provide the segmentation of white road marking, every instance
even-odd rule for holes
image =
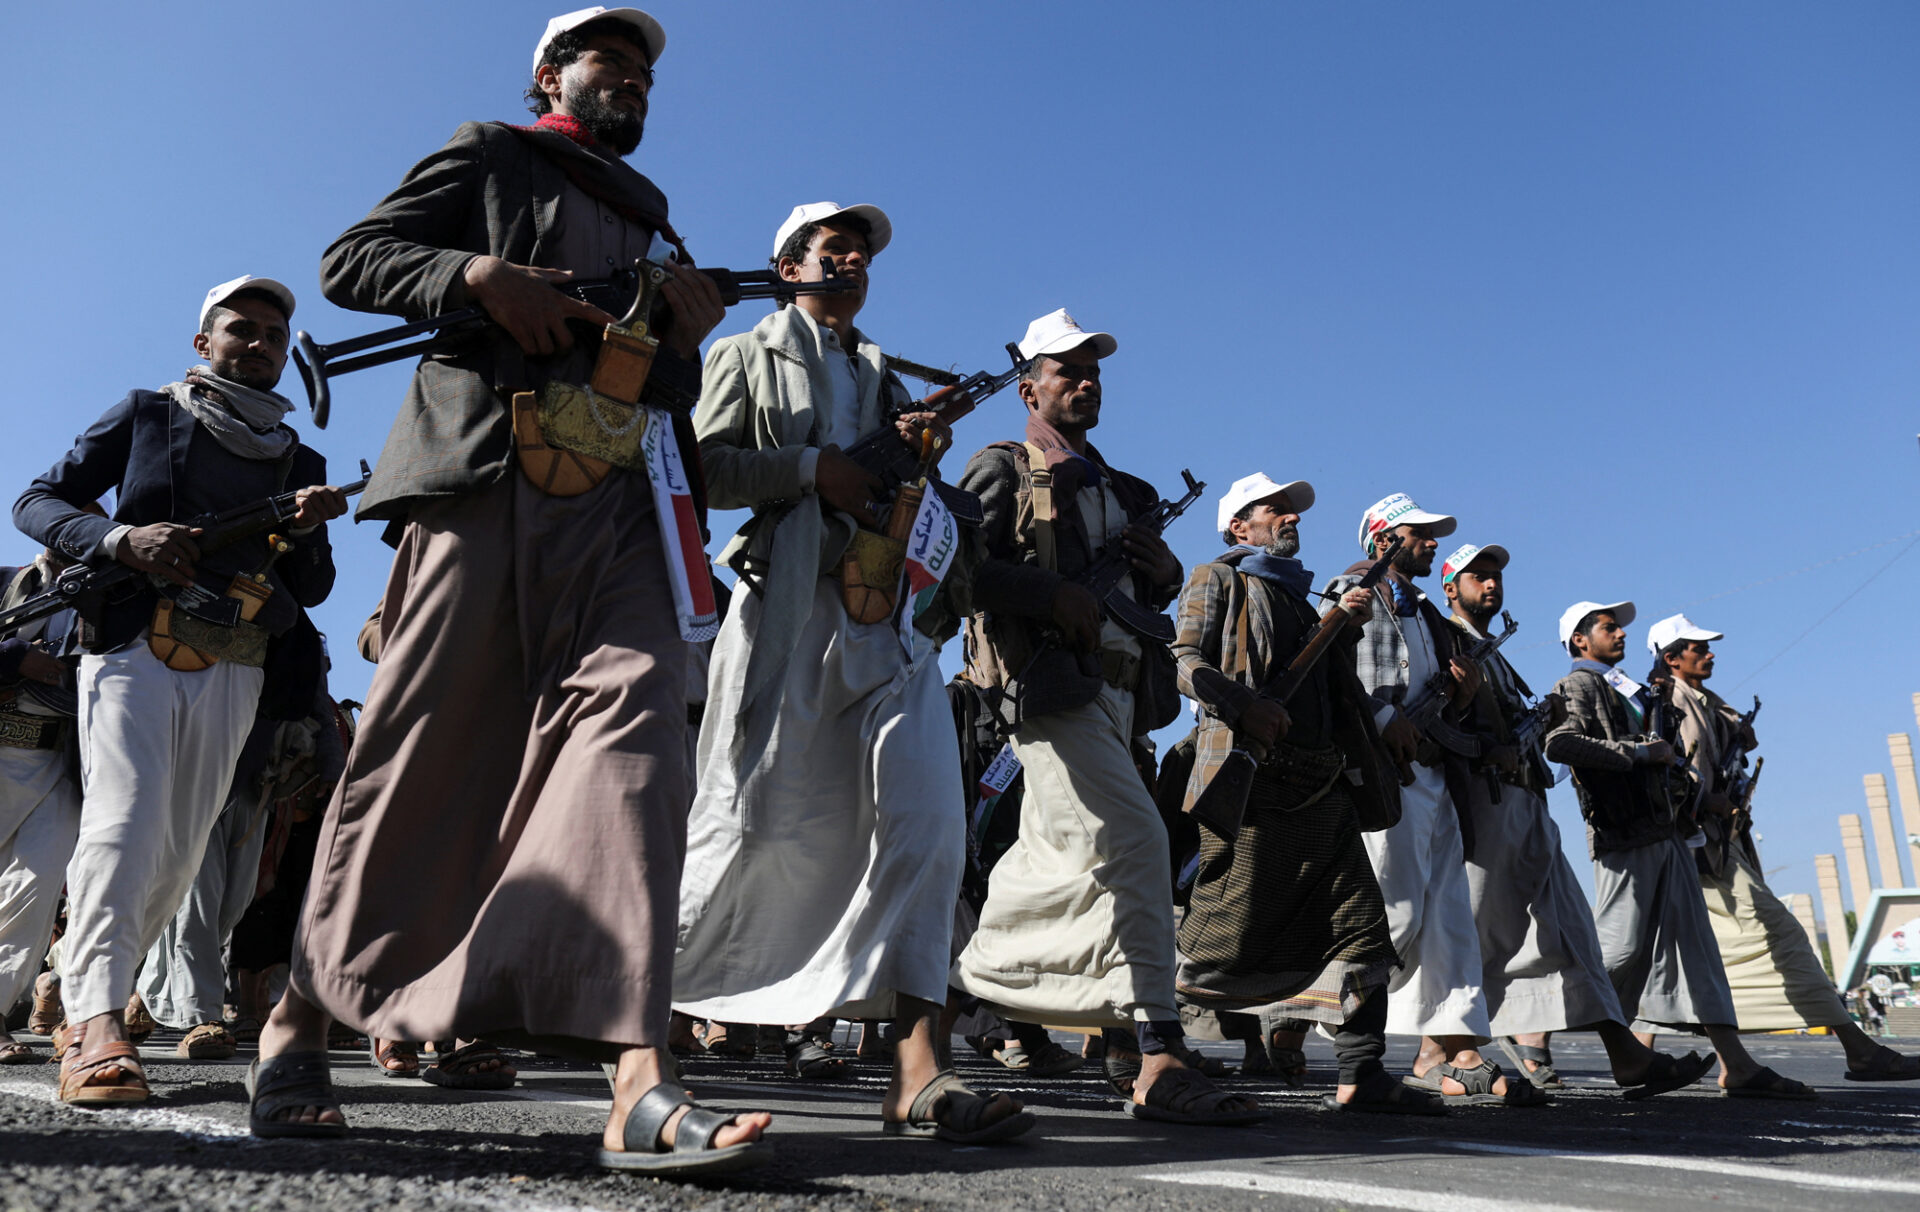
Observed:
[[[130,1106],[97,1112],[102,1118],[102,1123],[112,1126],[168,1131],[203,1142],[235,1143],[253,1141],[248,1128],[215,1119],[160,1107]],[[22,1082],[0,1082],[0,1093],[64,1107],[54,1089],[39,1084]]]
[[[1589,1152],[1459,1141],[1435,1140],[1432,1145],[1472,1152],[1511,1156],[1536,1157],[1677,1170],[1829,1189],[1909,1195],[1920,1195],[1920,1182],[1820,1173],[1762,1164],[1733,1162],[1705,1158],[1638,1154]]]
[[[1225,1170],[1200,1170],[1139,1175],[1152,1181],[1274,1193],[1325,1200],[1339,1204],[1397,1209],[1403,1212],[1563,1212],[1567,1205],[1492,1199],[1475,1190],[1458,1194],[1374,1186],[1350,1182],[1335,1182],[1281,1174]]]
[[[612,1099],[599,1099],[587,1094],[573,1092],[525,1087],[517,1087],[500,1093],[519,1099],[572,1104],[604,1114],[611,1114]]]

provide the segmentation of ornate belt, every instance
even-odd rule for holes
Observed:
[[[64,718],[36,715],[17,711],[9,707],[0,707],[0,746],[32,750],[53,750],[61,748],[65,743],[70,722]]]

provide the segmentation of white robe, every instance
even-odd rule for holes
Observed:
[[[1482,963],[1469,890],[1459,821],[1445,785],[1444,768],[1415,765],[1416,783],[1401,790],[1402,820],[1390,829],[1362,835],[1385,901],[1392,942],[1403,963],[1388,983],[1388,1031],[1393,1034],[1490,1038],[1489,1016],[1482,988]],[[1416,616],[1403,624],[1409,657],[1408,685],[1420,688],[1441,668],[1425,620]]]
[[[691,814],[674,975],[674,1006],[697,1017],[730,1022],[796,1024],[830,1013],[847,1018],[892,1018],[896,995],[945,1002],[955,899],[965,859],[965,815],[957,744],[933,640],[916,632],[910,659],[893,620],[861,625],[846,616],[837,579],[822,576],[814,585],[811,611],[783,675],[772,738],[757,767],[741,771],[729,759],[741,718],[748,663],[764,605],[760,597],[741,590],[714,646],[708,702],[698,747],[698,790]],[[820,444],[848,446],[858,437],[858,393],[845,360],[829,362],[833,399],[813,401],[821,415]]]

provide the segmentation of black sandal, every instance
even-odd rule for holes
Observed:
[[[1110,1088],[1123,1098],[1131,1099],[1135,1080],[1141,1074],[1142,1060],[1139,1054],[1122,1052],[1107,1048],[1103,1059],[1104,1073]]]
[[[1497,1041],[1502,1051],[1516,1067],[1517,1071],[1539,1090],[1563,1090],[1567,1087],[1555,1068],[1550,1049],[1519,1043],[1513,1036],[1504,1036]],[[1529,1062],[1539,1067],[1530,1069]]]
[[[1637,1101],[1690,1086],[1702,1078],[1716,1063],[1716,1057],[1690,1051],[1685,1057],[1677,1058],[1665,1053],[1655,1053],[1647,1073],[1640,1082],[1627,1084],[1623,1096],[1624,1100]]]
[[[934,1138],[961,1145],[978,1145],[1011,1139],[1028,1131],[1037,1121],[1032,1113],[1022,1110],[992,1121],[985,1121],[987,1109],[998,1095],[982,1095],[966,1086],[952,1069],[940,1072],[917,1094],[904,1121],[883,1120],[883,1135]]]
[[[850,1075],[847,1060],[831,1053],[812,1034],[802,1031],[787,1033],[783,1043],[788,1075],[802,1080],[821,1081],[845,1081]]]
[[[346,1133],[346,1123],[302,1122],[272,1118],[287,1109],[308,1107],[337,1111],[341,1110],[331,1084],[328,1053],[324,1051],[288,1052],[271,1058],[254,1060],[247,1071],[246,1084],[250,1099],[249,1126],[252,1135],[261,1138],[338,1138]]]
[[[769,1142],[758,1140],[715,1149],[711,1143],[721,1128],[737,1122],[737,1115],[727,1115],[697,1106],[683,1088],[665,1080],[644,1094],[629,1112],[622,1128],[623,1151],[599,1149],[598,1162],[603,1169],[671,1176],[726,1173],[757,1167],[769,1160],[773,1148]],[[675,1142],[669,1149],[660,1138],[673,1113],[684,1105],[688,1109],[677,1125]]]
[[[1447,1115],[1446,1104],[1441,1096],[1407,1085],[1382,1072],[1357,1085],[1353,1099],[1343,1104],[1334,1093],[1324,1095],[1321,1101],[1324,1109],[1342,1113],[1366,1113],[1429,1116]]]

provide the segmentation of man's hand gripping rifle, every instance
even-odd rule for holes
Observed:
[[[1100,605],[1102,615],[1113,620],[1140,639],[1165,646],[1172,643],[1177,633],[1173,620],[1121,591],[1120,584],[1133,571],[1130,557],[1118,539],[1108,542],[1100,554],[1072,581],[1086,589]],[[1200,499],[1207,486],[1205,482],[1195,480],[1188,469],[1182,469],[1181,473],[1187,492],[1177,501],[1160,500],[1146,515],[1128,525],[1139,527],[1156,535],[1163,535],[1167,527]]]
[[[140,574],[130,566],[118,562],[98,568],[77,564],[65,568],[42,590],[0,613],[0,636],[4,636],[27,624],[77,606],[83,602],[133,581]],[[220,550],[253,535],[279,528],[293,519],[299,510],[298,491],[285,493],[224,511],[192,518],[184,524],[203,532],[193,540],[202,554]],[[364,491],[371,474],[367,462],[360,461],[361,480],[339,488],[349,498]]]
[[[1404,717],[1428,741],[1444,750],[1469,759],[1482,757],[1483,747],[1480,738],[1446,718],[1446,711],[1460,687],[1450,668],[1434,673],[1416,693],[1412,702],[1402,710]],[[1503,630],[1499,634],[1480,638],[1455,657],[1475,666],[1491,655],[1517,631],[1517,624],[1508,613],[1502,611]],[[1500,793],[1497,771],[1488,766],[1485,771],[1490,797],[1498,801]]]
[[[1249,799],[1254,775],[1268,748],[1257,738],[1236,731],[1234,747],[1189,811],[1196,821],[1230,842],[1237,836]],[[1258,690],[1259,697],[1285,706],[1347,625],[1363,625],[1367,618],[1336,602],[1309,634],[1285,669]],[[1353,588],[1370,593],[1387,573],[1404,539],[1398,534]]]
[[[933,477],[926,430],[948,430],[987,399],[1020,378],[1029,364],[1014,343],[1006,345],[1012,365],[998,373],[983,370],[945,384],[925,398],[892,413],[879,428],[863,436],[842,453],[882,481],[882,490],[890,499],[902,486],[924,475],[957,521],[974,526],[983,520],[978,498]],[[890,367],[918,378],[942,373],[903,360],[889,357]],[[931,452],[937,455],[940,445],[951,439],[933,433]],[[902,432],[902,422],[909,422],[910,431]]]
[[[294,333],[292,356],[306,388],[315,425],[325,429],[330,415],[330,381],[333,377],[409,358],[453,351],[500,331],[482,306],[473,306],[324,345],[316,343],[305,330]],[[555,284],[554,289],[614,314],[630,298],[623,317],[605,328],[604,340],[631,355],[623,360],[629,371],[615,387],[631,391],[632,398],[603,387],[596,372],[595,390],[634,404],[658,341],[655,314],[659,288],[675,270],[660,240],[653,249],[630,267],[608,277]],[[772,270],[701,269],[715,284],[726,307],[749,299],[774,299],[786,303],[801,295],[841,293],[859,288],[855,280],[830,276],[817,282],[787,282]],[[679,272],[697,272],[683,266]]]

